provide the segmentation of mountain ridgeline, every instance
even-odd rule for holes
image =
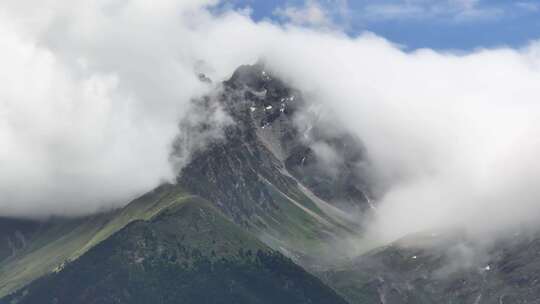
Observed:
[[[179,123],[180,132],[173,145],[170,161],[180,169],[175,184],[164,184],[134,200],[122,208],[76,218],[53,217],[43,220],[0,218],[0,304],[122,303],[273,304],[318,304],[509,303],[540,303],[540,236],[517,237],[482,248],[482,255],[474,255],[473,244],[460,234],[427,232],[409,236],[388,245],[362,252],[351,249],[350,242],[368,249],[371,244],[363,244],[364,215],[377,211],[368,153],[361,140],[346,130],[331,113],[268,71],[263,64],[240,66],[227,81],[215,85],[207,76],[200,75],[199,79],[215,89],[212,94],[193,100],[189,113]]]
[[[210,96],[195,100],[193,106],[202,119],[187,118],[180,123],[181,133],[176,142],[172,160],[188,145],[195,145],[195,152],[183,166],[176,184],[162,186],[133,201],[124,208],[80,218],[53,218],[41,221],[6,219],[1,224],[7,227],[0,250],[0,295],[6,303],[316,303],[346,303],[340,295],[298,265],[312,267],[336,254],[335,243],[342,239],[357,236],[359,227],[341,208],[345,206],[358,212],[367,208],[367,185],[354,167],[364,161],[364,151],[359,140],[345,133],[327,134],[315,124],[303,131],[295,120],[306,104],[300,93],[267,73],[261,65],[242,66]],[[342,159],[340,174],[328,174],[311,146],[314,142],[336,151]],[[229,120],[218,132],[223,132],[222,138],[212,138],[214,126],[206,118],[217,110],[225,112]]]
[[[38,279],[28,287],[6,298],[7,303],[205,303],[346,303],[332,290],[284,256],[272,250],[228,220],[207,202],[194,196],[177,200],[148,220],[135,220],[91,249],[79,258],[63,266],[55,272]]]

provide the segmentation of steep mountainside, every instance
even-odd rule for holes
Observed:
[[[320,275],[328,284],[336,288],[352,303],[420,304],[425,303],[470,303],[481,304],[540,303],[540,235],[526,236],[517,235],[484,248],[478,248],[478,240],[472,242],[459,233],[438,234],[434,233],[425,233],[407,237],[390,245],[375,250],[335,269]]]
[[[371,244],[362,244],[362,216],[377,209],[371,199],[376,193],[370,182],[369,156],[360,140],[340,127],[327,109],[323,110],[305,99],[301,93],[266,71],[263,64],[239,67],[228,81],[215,86],[213,94],[193,101],[191,112],[180,123],[181,131],[170,159],[182,169],[175,184],[164,184],[119,209],[77,218],[52,218],[41,220],[0,218],[0,303],[12,304],[57,303],[279,303],[382,304],[464,303],[540,303],[540,235],[515,234],[495,244],[486,244],[466,238],[463,232],[418,233],[358,256],[350,245],[367,247]],[[200,80],[211,84],[210,79],[201,74]]]
[[[85,252],[134,220],[149,218],[178,199],[191,196],[182,189],[169,185],[164,185],[134,201],[122,209],[80,218],[53,218],[41,221],[2,219],[0,224],[10,228],[2,231],[9,240],[0,244],[0,251],[6,252],[16,247],[16,249],[0,261],[0,297],[5,295],[25,285],[29,282],[58,268],[63,264],[76,259]],[[19,243],[15,243],[14,238],[20,239]]]
[[[0,244],[1,251],[10,252],[0,262],[0,297],[53,270],[65,261],[71,259],[79,249],[85,246],[101,228],[106,222],[107,215],[97,215],[91,217],[72,219],[55,218],[43,222],[25,221],[25,226],[20,226],[6,237],[4,242]],[[13,219],[3,219],[2,224],[13,223]],[[34,228],[29,231],[27,227]]]
[[[242,66],[222,86],[216,96],[196,101],[196,105],[203,109],[219,105],[232,119],[233,123],[226,127],[223,140],[210,143],[208,147],[196,154],[188,165],[182,169],[178,182],[186,188],[212,202],[237,223],[260,236],[266,243],[293,257],[308,255],[327,256],[339,255],[333,245],[336,241],[354,235],[360,230],[357,222],[347,215],[348,211],[362,212],[369,208],[369,190],[364,176],[359,175],[367,159],[361,141],[339,128],[330,127],[315,113],[308,113],[308,105],[298,91],[288,86],[265,70],[262,64]],[[336,161],[334,170],[330,170],[317,149],[324,149],[334,154]],[[190,132],[183,132],[176,144],[180,146],[189,140]],[[203,121],[199,126],[191,127],[198,132],[206,127]]]
[[[294,121],[296,114],[305,105],[300,94],[267,74],[261,65],[240,67],[216,94],[217,98],[202,98],[198,107],[218,106],[224,109],[233,122],[224,129],[224,140],[214,142],[194,155],[178,179],[178,185],[164,185],[130,203],[124,208],[80,218],[53,218],[41,221],[10,219],[1,219],[2,230],[0,246],[0,297],[10,294],[37,279],[46,276],[30,289],[35,294],[39,294],[39,286],[53,287],[55,281],[66,276],[64,270],[84,267],[80,259],[88,256],[90,250],[107,242],[111,251],[114,247],[111,238],[121,231],[134,222],[148,221],[179,202],[197,195],[205,198],[248,233],[254,234],[264,243],[303,264],[313,266],[328,257],[346,254],[337,252],[333,245],[342,239],[355,236],[358,226],[338,207],[341,202],[359,210],[365,207],[367,190],[358,188],[355,195],[342,190],[350,186],[345,180],[359,181],[355,185],[367,187],[349,166],[363,161],[364,153],[358,140],[334,134],[329,135],[318,131],[302,131]],[[348,140],[352,142],[344,158],[343,176],[328,175],[322,168],[310,144],[316,141],[334,148]],[[199,133],[209,126],[203,125],[191,125]],[[258,256],[250,261],[258,265],[263,262]],[[297,267],[284,258],[281,264]],[[223,257],[223,251],[214,250],[217,257]],[[154,258],[155,251],[149,251],[149,259]],[[105,269],[96,269],[96,276],[100,275]],[[275,252],[271,252],[271,257],[283,257]],[[323,201],[324,195],[335,200]],[[152,221],[143,225],[158,225]],[[321,189],[338,189],[329,192]],[[319,130],[316,126],[309,129]]]
[[[168,205],[147,220],[135,220],[56,273],[45,276],[15,294],[4,299],[6,303],[208,303],[347,303],[333,291],[284,256],[272,250],[225,218],[219,211],[203,200],[193,197],[172,199]]]

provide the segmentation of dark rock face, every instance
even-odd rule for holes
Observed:
[[[285,164],[289,172],[310,189],[320,198],[333,204],[346,211],[355,211],[359,213],[365,212],[367,208],[372,208],[370,188],[365,174],[366,170],[365,166],[365,153],[361,144],[357,139],[349,135],[345,134],[337,138],[327,137],[319,135],[316,140],[321,141],[326,146],[336,153],[338,161],[332,164],[334,167],[330,171],[321,161],[314,150],[310,147],[305,145],[299,146],[294,149],[286,160]]]
[[[19,251],[24,249],[31,238],[45,224],[39,221],[10,218],[0,218],[0,263],[5,259],[12,257]]]
[[[234,120],[234,124],[224,129],[225,137],[223,141],[211,144],[206,150],[197,154],[189,164],[182,171],[179,181],[189,189],[217,204],[223,211],[238,222],[242,222],[245,217],[249,218],[258,212],[264,212],[270,208],[278,208],[268,189],[268,182],[284,192],[297,185],[295,180],[283,174],[283,164],[261,140],[257,132],[261,128],[266,126],[280,118],[281,114],[290,115],[276,106],[278,98],[289,94],[289,90],[280,81],[272,80],[262,74],[262,67],[258,66],[251,67],[243,66],[238,69],[228,81],[224,83],[222,92],[218,96],[216,100]],[[268,93],[260,93],[267,89]]]
[[[269,184],[288,195],[299,190],[299,183],[325,201],[335,206],[348,210],[364,211],[368,207],[369,193],[366,176],[361,175],[367,157],[361,142],[353,136],[342,130],[329,132],[326,125],[317,125],[318,117],[312,117],[308,127],[303,129],[297,121],[298,116],[309,107],[299,91],[292,88],[265,70],[262,64],[250,66],[242,66],[236,70],[230,79],[224,82],[221,90],[214,99],[207,98],[204,102],[214,102],[219,104],[232,119],[233,123],[225,128],[223,140],[212,143],[206,149],[196,154],[188,165],[183,168],[177,181],[192,191],[216,203],[221,210],[240,223],[258,213],[270,209],[280,209],[268,189]],[[337,160],[330,171],[313,146],[322,146],[331,150]]]

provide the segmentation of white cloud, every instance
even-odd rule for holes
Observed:
[[[0,8],[3,13],[0,23],[2,53],[0,57],[2,86],[0,90],[0,147],[0,199],[1,214],[87,213],[105,206],[124,204],[131,197],[153,188],[163,180],[175,177],[168,162],[170,144],[177,132],[177,122],[190,98],[206,90],[195,77],[191,62],[196,59],[182,52],[186,49],[179,41],[171,42],[169,30],[187,38],[186,18],[175,21],[176,14],[196,6],[185,1],[180,9],[173,1],[156,3],[149,7],[142,1],[134,1],[124,5],[108,1],[87,3],[72,1],[50,1],[37,4],[32,1],[3,1]]]
[[[189,99],[209,89],[197,80],[193,69],[202,67],[215,81],[223,80],[239,65],[265,59],[270,69],[305,92],[311,101],[332,108],[340,123],[363,138],[377,172],[380,188],[378,213],[369,230],[379,238],[389,240],[419,230],[456,226],[478,232],[494,228],[510,230],[520,225],[537,226],[537,216],[540,212],[540,193],[536,184],[540,177],[537,159],[540,149],[537,133],[540,128],[540,93],[540,45],[533,44],[526,48],[482,50],[460,55],[424,49],[409,54],[371,33],[353,39],[340,32],[319,31],[290,25],[283,27],[266,21],[255,24],[247,15],[231,12],[213,17],[207,10],[175,1],[162,1],[149,7],[146,1],[119,2],[100,0],[78,10],[76,1],[53,1],[39,5],[32,1],[3,1],[1,22],[0,91],[0,209],[3,214],[38,214],[88,212],[115,202],[125,203],[129,197],[150,189],[164,178],[173,177],[168,161],[169,146],[177,134],[177,122],[186,111]],[[55,5],[62,9],[49,9]]]

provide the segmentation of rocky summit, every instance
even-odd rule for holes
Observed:
[[[539,303],[540,239],[537,234],[516,234],[480,247],[464,234],[453,232],[421,232],[382,246],[370,242],[364,235],[365,223],[377,210],[377,191],[370,173],[370,156],[361,139],[347,131],[331,112],[259,64],[240,66],[227,81],[216,83],[202,73],[199,80],[213,89],[211,93],[193,100],[187,115],[179,123],[180,132],[173,145],[171,160],[179,170],[175,183],[165,183],[120,208],[81,217],[54,217],[43,219],[0,218],[0,303],[12,304],[73,303],[249,303],[334,304],[505,303]]]

